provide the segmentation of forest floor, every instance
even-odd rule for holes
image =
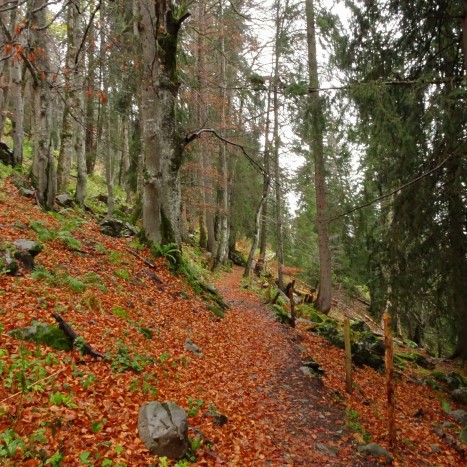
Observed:
[[[0,275],[0,465],[23,466],[129,466],[166,465],[148,453],[137,433],[138,408],[148,400],[173,401],[187,410],[192,447],[184,465],[273,466],[377,465],[385,461],[361,455],[356,448],[370,440],[387,447],[385,415],[384,376],[367,367],[355,369],[353,397],[346,396],[343,352],[309,331],[303,322],[294,329],[279,323],[257,293],[240,287],[241,271],[235,268],[218,276],[215,283],[231,307],[222,319],[214,314],[184,280],[170,272],[165,258],[154,259],[135,239],[116,239],[101,234],[94,218],[71,209],[62,209],[59,214],[42,212],[32,199],[21,197],[10,179],[0,180],[0,242],[3,246],[21,238],[41,241],[44,247],[36,259],[37,270],[32,273],[22,270],[18,276]],[[465,461],[452,440],[460,428],[443,410],[447,395],[421,384],[421,377],[409,368],[399,375],[396,388],[397,404],[398,444],[392,452],[397,466],[457,466]],[[66,352],[12,338],[7,332],[37,322],[56,324],[51,314],[58,313],[92,346],[109,357],[105,360],[82,356],[77,350]],[[300,360],[311,355],[327,373],[320,381],[302,373]],[[228,423],[219,427],[208,413],[214,411],[228,416]],[[200,347],[203,356],[195,355],[184,348],[187,337]],[[448,436],[442,439],[432,430],[440,426]]]

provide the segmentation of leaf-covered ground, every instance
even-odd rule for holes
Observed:
[[[42,211],[30,200],[20,197],[9,180],[2,182],[0,202],[0,243],[5,244],[19,238],[36,239],[45,229],[51,233],[36,261],[42,274],[0,275],[0,366],[2,381],[0,388],[0,461],[7,465],[50,465],[143,466],[158,462],[140,442],[136,428],[139,405],[149,400],[173,400],[189,412],[190,438],[195,439],[190,461],[197,465],[343,465],[375,465],[377,461],[356,452],[366,436],[385,446],[386,438],[383,377],[370,369],[356,370],[356,390],[352,398],[344,397],[343,353],[300,327],[292,329],[278,323],[257,295],[239,287],[240,270],[219,277],[217,285],[231,306],[224,319],[218,318],[188,286],[169,272],[164,259],[154,260],[132,240],[111,238],[100,234],[97,224],[90,217],[81,223],[73,210],[64,210],[59,217]],[[397,385],[399,444],[395,453],[396,465],[463,465],[460,455],[446,442],[433,433],[433,428],[448,420],[441,407],[441,395],[424,386],[409,383],[405,377]],[[18,341],[6,333],[37,321],[55,324],[51,314],[58,313],[94,348],[112,358],[105,361]],[[314,357],[327,372],[322,384],[301,373],[300,360],[308,354]],[[228,423],[220,427],[205,413],[215,410],[227,416]],[[204,353],[199,358],[185,349],[185,338],[190,338]],[[156,264],[156,271],[129,253],[129,249]],[[66,239],[68,230],[79,245]],[[151,277],[154,272],[162,280],[162,285]]]

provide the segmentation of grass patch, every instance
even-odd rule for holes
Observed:
[[[129,318],[129,314],[128,311],[121,307],[114,307],[112,310],[112,314],[115,316],[122,318],[127,319]]]

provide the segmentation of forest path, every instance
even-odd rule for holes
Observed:
[[[257,456],[251,459],[253,465],[376,465],[362,458],[351,441],[345,426],[345,415],[343,409],[332,402],[333,393],[318,381],[304,374],[300,368],[302,359],[307,356],[302,353],[300,331],[278,323],[271,312],[258,295],[239,286],[243,269],[235,267],[232,273],[224,274],[215,282],[217,287],[231,307],[224,319],[224,331],[231,334],[224,338],[230,343],[224,353],[226,366],[231,368],[232,376],[242,381],[243,392],[239,400],[250,408],[249,418],[253,423],[257,438],[255,448]]]

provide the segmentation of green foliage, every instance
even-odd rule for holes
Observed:
[[[84,379],[81,379],[82,385],[84,389],[88,389],[97,379],[97,377],[93,374],[91,373],[87,375],[86,376]]]
[[[26,446],[24,440],[10,428],[0,433],[0,442],[2,443],[0,446],[0,459],[15,458],[17,450],[19,449],[23,451],[26,450]]]
[[[51,465],[51,467],[61,467],[62,464],[61,464],[64,459],[64,457],[61,453],[57,451],[48,459],[46,460],[45,465]]]
[[[38,240],[42,242],[47,242],[56,239],[60,241],[71,249],[78,249],[81,247],[81,243],[77,239],[73,238],[72,233],[68,230],[57,229],[53,229],[49,230],[42,222],[38,221],[31,221],[29,225],[38,235]]]
[[[112,369],[119,373],[129,370],[137,373],[143,370],[146,365],[147,361],[145,357],[138,355],[131,355],[129,349],[125,344],[121,343],[116,354],[111,357],[112,361]]]
[[[107,287],[105,286],[104,279],[98,274],[93,271],[90,271],[86,273],[80,278],[83,283],[87,286],[91,286],[102,291],[103,292],[107,293]]]
[[[91,459],[90,460],[91,452],[85,451],[87,452],[82,452],[79,457],[80,462],[85,465],[94,465]]]
[[[353,431],[362,435],[365,442],[367,443],[371,440],[371,436],[366,429],[362,426],[360,421],[361,417],[360,413],[355,410],[351,409],[346,409],[346,418],[348,427]]]
[[[115,250],[111,250],[109,254],[108,255],[108,259],[111,264],[116,265],[116,266],[121,264],[122,262],[122,258],[121,253]]]
[[[45,344],[58,350],[70,351],[72,347],[70,341],[64,332],[58,327],[35,322],[29,327],[16,329],[10,332],[10,335],[18,339],[22,339],[40,344]]]
[[[304,81],[300,81],[300,82],[287,85],[284,91],[285,95],[290,97],[297,96],[303,96],[308,94],[309,87],[308,83]]]
[[[15,168],[11,167],[13,166],[2,164],[4,163],[0,162],[0,182],[9,177],[14,173],[15,173]],[[3,184],[0,184],[0,188],[2,185]]]
[[[121,307],[113,307],[112,310],[112,315],[126,319],[130,318],[129,317],[129,315],[128,311]]]
[[[65,282],[71,290],[77,293],[82,293],[84,292],[86,288],[86,284],[80,280],[71,276],[69,276],[65,278]]]
[[[104,427],[108,420],[105,418],[103,418],[102,421],[95,421],[91,423],[91,431],[94,431],[92,432],[97,433],[101,431]]]
[[[206,304],[206,307],[211,311],[217,316],[221,318],[223,318],[225,314],[223,310],[217,306],[209,304]]]
[[[85,340],[82,336],[79,336],[74,340],[73,345],[80,353],[82,356],[84,353],[84,349],[86,345],[87,344]]]
[[[151,250],[152,255],[156,258],[161,257],[166,258],[168,262],[171,269],[176,269],[182,259],[181,252],[177,244],[171,243],[165,245],[157,244],[152,245]]]
[[[49,403],[52,405],[64,405],[70,408],[77,408],[77,406],[74,402],[73,400],[73,396],[59,392],[56,392],[49,395]]]
[[[441,403],[442,409],[446,412],[448,413],[451,412],[452,408],[451,404],[448,402],[444,400],[442,400]]]
[[[131,276],[130,277],[130,272],[126,269],[118,269],[114,270],[114,275],[120,278],[125,280],[129,280]]]
[[[138,238],[133,238],[128,244],[129,247],[137,250],[142,251],[144,250],[145,246]],[[131,223],[134,224],[135,224],[135,222]]]
[[[161,364],[163,364],[172,357],[171,356],[169,353],[164,352],[159,356],[159,360]]]
[[[152,339],[153,335],[153,332],[148,328],[144,327],[140,327],[139,326],[138,331],[145,336],[148,340]]]
[[[27,348],[20,346],[20,352],[11,354],[5,349],[0,349],[0,377],[2,386],[12,392],[20,391],[24,393],[32,391],[38,391],[42,392],[44,389],[40,382],[43,378],[47,376],[47,367],[57,363],[55,356],[49,353],[45,357],[33,355]]]
[[[6,463],[8,459],[22,460],[33,459],[44,460],[45,449],[44,449],[47,439],[44,434],[46,430],[42,429],[39,429],[33,432],[29,437],[22,437],[13,430],[14,429],[9,428],[0,433],[0,462],[3,461]],[[46,464],[50,464],[52,462],[46,462]],[[6,465],[14,465],[9,463]]]
[[[71,233],[71,232],[65,230],[61,230],[57,232],[56,237],[59,240],[71,249],[79,249],[81,246],[81,242],[73,237]]]
[[[73,291],[80,294],[84,292],[89,285],[106,293],[107,291],[103,278],[97,274],[91,271],[78,278],[70,276],[67,271],[58,269],[52,272],[40,265],[37,265],[31,275],[34,280],[45,280],[49,285],[54,287],[61,286],[65,286],[69,288]]]
[[[189,397],[187,402],[188,404],[189,409],[188,413],[188,417],[193,417],[197,415],[199,411],[203,406],[205,402],[201,399],[196,399]]]

